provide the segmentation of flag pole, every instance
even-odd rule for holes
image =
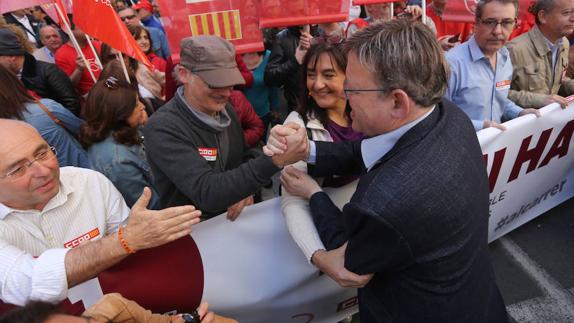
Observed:
[[[103,66],[100,60],[99,55],[96,50],[90,38],[86,33],[85,36],[85,37],[94,55],[96,63],[101,68],[99,69],[103,70]]]
[[[127,69],[122,52],[120,51],[118,51],[121,65],[127,82],[130,84],[132,84],[131,83]]]
[[[86,65],[86,67],[94,83],[98,81],[97,80],[92,70],[89,62],[86,58],[81,49],[73,33],[69,24],[68,23],[66,18],[61,10],[58,5],[54,4],[57,11],[67,30],[73,45],[77,52],[80,56]]]
[[[390,19],[391,21],[394,17],[394,2],[391,2],[390,5]]]
[[[426,0],[422,0],[422,23],[425,24],[426,24],[427,20],[426,7],[427,7]]]

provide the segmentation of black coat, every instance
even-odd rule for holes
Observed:
[[[67,75],[54,64],[37,61],[32,55],[26,54],[21,79],[26,88],[33,91],[41,97],[51,99],[61,104],[77,116],[80,116],[80,99],[71,81]]]
[[[267,85],[272,85],[280,87],[283,86],[283,91],[289,110],[295,109],[298,105],[298,99],[305,85],[302,81],[302,71],[299,64],[295,58],[295,51],[299,43],[300,33],[297,28],[292,27],[284,30],[278,33],[272,47],[264,75],[264,80]]]
[[[311,209],[322,240],[329,249],[336,247],[348,239],[344,267],[358,274],[375,273],[373,279],[359,291],[359,308],[362,322],[453,322],[508,322],[506,309],[496,283],[487,248],[489,192],[487,175],[480,147],[472,124],[463,112],[451,103],[446,102],[438,105],[432,113],[402,136],[392,149],[367,173],[362,176],[351,200],[343,209],[342,218],[336,217],[338,212],[324,193],[315,194],[311,200]],[[317,160],[313,175],[357,173],[364,170],[360,142],[345,142],[333,144],[316,142]]]

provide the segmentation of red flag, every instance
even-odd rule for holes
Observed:
[[[455,0],[451,1],[448,1],[442,15],[442,19],[445,21],[449,21],[468,22],[473,23],[475,20],[475,12],[477,1],[475,0]],[[529,14],[528,9],[533,2],[533,0],[519,0],[519,11],[518,16],[519,22],[526,19]]]
[[[180,43],[181,39],[192,36],[201,35],[216,35],[231,41],[239,54],[249,52],[260,51],[264,49],[263,36],[258,26],[259,9],[258,0],[214,0],[210,1],[200,0],[158,0],[164,25],[172,53],[173,62],[179,62]]]
[[[133,36],[129,32],[121,20],[112,7],[109,1],[89,1],[84,0],[75,2],[74,9],[74,23],[87,34],[100,40],[120,51],[144,64],[150,68],[153,66],[147,57],[145,53],[141,50]]]
[[[63,16],[68,26],[71,26],[69,19],[67,15],[67,14],[71,12],[68,10],[72,9],[70,7],[63,4],[61,0],[52,0],[53,4],[53,5],[52,9],[57,13],[59,8],[59,11]],[[58,24],[62,25],[63,23],[64,22],[59,19],[57,20]],[[51,16],[47,11],[46,13]]]
[[[380,3],[397,2],[393,0],[353,0],[352,3],[354,5],[361,5],[376,4]]]
[[[1,0],[0,3],[0,14],[4,14],[3,13],[15,11],[21,9],[28,8],[52,2],[49,0]]]
[[[330,0],[326,1],[322,0],[261,0],[261,5],[260,28],[281,27],[310,24],[345,21],[348,20],[350,2],[347,0]]]

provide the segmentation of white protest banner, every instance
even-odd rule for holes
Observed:
[[[241,322],[295,322],[299,323],[336,322],[357,312],[356,289],[343,289],[326,275],[320,275],[319,271],[307,261],[289,234],[281,212],[279,199],[275,198],[245,209],[235,222],[228,221],[225,216],[219,216],[195,226],[192,235],[200,251],[204,272],[204,290],[202,298],[210,303],[210,309],[217,313],[231,317]]]
[[[477,132],[487,166],[491,190],[490,199],[489,242],[493,241],[556,206],[574,195],[574,154],[571,150],[574,127],[574,103],[562,110],[556,103],[540,109],[542,117],[537,118],[532,114],[506,122],[507,130],[502,132],[496,129],[488,128]]]

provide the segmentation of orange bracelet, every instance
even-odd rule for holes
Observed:
[[[120,226],[118,230],[118,235],[119,241],[125,251],[129,254],[134,254],[135,252],[134,250],[130,248],[123,236],[123,227]]]

